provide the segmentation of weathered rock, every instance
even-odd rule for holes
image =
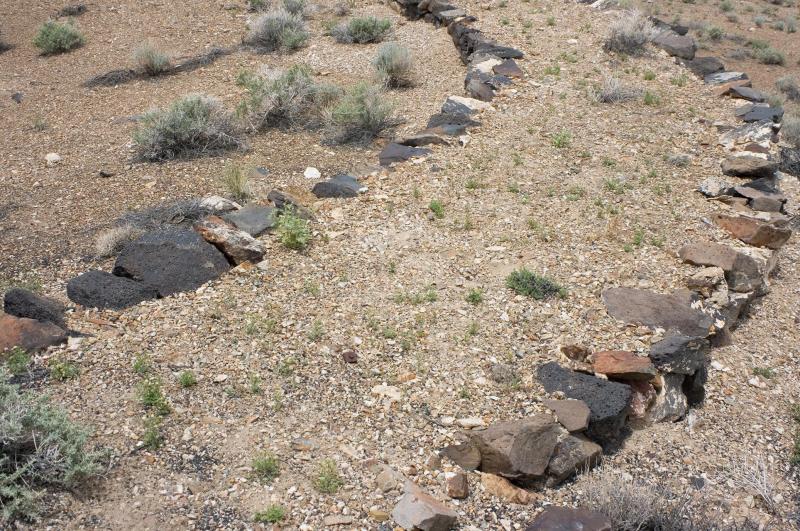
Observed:
[[[451,509],[425,492],[409,480],[404,487],[405,493],[392,511],[392,517],[397,524],[407,530],[436,531],[448,531],[456,524],[457,514]]]
[[[690,29],[688,27],[675,23],[669,23],[662,20],[658,18],[653,16],[648,16],[649,19],[657,30],[664,31],[671,31],[679,35],[686,35]],[[592,3],[591,0],[586,1],[580,3]]]
[[[442,454],[450,459],[464,469],[470,471],[475,470],[481,465],[481,454],[477,446],[470,441],[459,444],[450,445],[442,449]]]
[[[766,104],[755,103],[742,106],[735,111],[736,116],[745,122],[771,121],[776,122],[780,122],[785,111],[779,107],[771,107],[770,105]]]
[[[738,156],[730,155],[722,162],[722,170],[725,175],[747,178],[773,177],[778,166],[777,163],[768,159],[751,155]]]
[[[730,194],[733,187],[731,184],[717,177],[709,177],[701,183],[698,189],[703,194],[708,197],[717,197]]]
[[[763,212],[781,212],[783,206],[787,199],[782,193],[773,191],[769,188],[762,188],[757,186],[747,185],[742,185],[734,188],[735,193],[750,199],[749,205],[752,210]],[[783,226],[779,223],[773,223],[769,220],[770,223],[777,226]]]
[[[367,189],[355,178],[346,174],[341,174],[333,177],[327,181],[315,183],[311,193],[320,198],[350,198],[355,197],[360,193]]]
[[[537,377],[548,393],[559,391],[564,393],[567,397],[583,401],[589,408],[591,412],[587,433],[591,439],[603,443],[610,442],[616,439],[624,425],[627,414],[631,391],[627,385],[606,380],[582,373],[563,368],[553,361],[542,365],[537,370]]]
[[[429,149],[402,145],[391,141],[379,154],[379,161],[382,166],[387,166],[393,163],[397,163],[409,160],[412,158],[426,156],[432,152]]]
[[[742,249],[738,250],[731,247],[710,242],[684,245],[679,251],[679,256],[686,262],[696,265],[721,267],[725,273],[726,280],[730,289],[737,292],[762,291],[768,286],[768,278],[776,263],[777,255],[767,250],[751,249]]]
[[[591,412],[586,404],[581,400],[570,399],[560,400],[545,399],[541,402],[554,413],[559,423],[566,429],[571,432],[582,431],[588,428],[589,420]]]
[[[214,216],[210,216],[197,223],[194,227],[204,240],[213,245],[226,256],[229,261],[237,265],[245,262],[258,263],[264,258],[265,250],[261,242],[252,237],[246,232],[236,229],[221,218]]]
[[[250,204],[240,209],[223,215],[223,219],[231,223],[239,229],[255,237],[274,228],[277,221],[277,208],[254,204]]]
[[[779,167],[780,171],[796,177],[800,177],[800,148],[794,148],[783,146],[780,147],[780,160]]]
[[[215,195],[206,197],[199,202],[199,207],[201,208],[217,214],[228,212],[240,209],[241,205],[231,200]]]
[[[440,135],[457,136],[464,134],[469,127],[476,127],[480,125],[480,122],[472,119],[468,113],[438,113],[430,117],[424,132]]]
[[[550,461],[547,471],[548,476],[546,484],[551,487],[556,486],[579,471],[586,470],[593,467],[599,462],[602,452],[602,448],[582,435],[570,435],[560,440]]]
[[[654,402],[657,394],[655,389],[651,383],[642,381],[631,381],[630,385],[632,393],[630,407],[630,419],[643,419],[646,415],[647,410]]]
[[[750,87],[752,84],[751,80],[747,79],[741,79],[739,80],[731,81],[717,85],[716,85],[712,92],[715,96],[720,97],[725,96],[729,94],[731,89],[742,86],[746,87]],[[731,129],[731,126],[725,126]]]
[[[764,147],[769,148],[775,136],[774,123],[771,121],[761,121],[746,124],[723,133],[720,137],[719,144],[731,150],[736,145],[748,144],[753,143]]]
[[[667,295],[633,288],[612,288],[603,290],[602,297],[610,316],[631,324],[639,324],[653,328],[662,328],[666,330],[675,330],[687,335],[693,336],[704,337],[709,334],[713,324],[713,319],[709,316],[698,310],[691,308],[681,297],[676,294]]]
[[[28,352],[32,352],[65,342],[66,338],[66,331],[50,321],[42,321],[0,313],[0,353],[18,346]]]
[[[686,280],[687,288],[695,292],[700,293],[703,297],[707,298],[711,297],[712,293],[717,290],[721,284],[727,290],[727,284],[725,284],[725,272],[721,267],[705,267],[694,273]]]
[[[290,209],[298,216],[304,219],[313,220],[314,216],[310,209],[303,205],[303,203],[300,198],[291,193],[282,190],[272,189],[266,198],[273,203],[278,210],[282,211]]]
[[[610,519],[601,513],[582,508],[574,508],[550,506],[537,516],[528,526],[525,531],[612,531],[612,525]]]
[[[603,351],[595,353],[593,367],[594,372],[604,374],[612,379],[633,380],[648,380],[655,376],[656,372],[655,368],[648,358],[639,356],[631,352],[625,351]]]
[[[748,78],[747,74],[740,72],[719,72],[717,73],[710,74],[704,77],[705,83],[715,85],[732,82],[742,80],[747,80]]]
[[[480,471],[498,475],[524,484],[541,478],[544,474],[559,437],[560,427],[550,415],[537,415],[523,419],[494,424],[485,429],[472,431],[469,436],[481,456]]]
[[[159,294],[156,289],[143,283],[97,270],[90,270],[67,282],[67,295],[69,299],[88,308],[95,308],[120,310],[137,304],[145,300],[157,298]]]
[[[662,31],[656,35],[652,41],[654,45],[659,47],[666,51],[669,55],[678,57],[684,59],[690,60],[694,58],[697,48],[697,44],[691,36],[687,35],[680,35],[671,31]]]
[[[514,78],[524,78],[524,73],[513,59],[508,59],[498,64],[493,66],[493,72],[498,75],[501,75]]]
[[[683,65],[700,78],[704,78],[709,75],[724,71],[724,65],[718,58],[709,56],[697,57],[691,60],[686,60],[682,61]]]
[[[146,234],[125,246],[115,262],[113,271],[114,275],[140,281],[157,290],[161,297],[178,292],[194,290],[209,281],[217,278],[230,269],[230,265],[223,254],[194,231],[186,229],[163,228]]]
[[[762,102],[766,99],[763,93],[760,92],[749,87],[739,86],[733,86],[730,91],[728,95],[734,98],[742,99],[753,102]]]
[[[432,132],[427,132],[423,131],[423,132],[403,138],[404,139],[397,140],[397,143],[406,146],[418,147],[432,144],[449,145],[449,142],[439,134]]]
[[[649,356],[653,363],[661,372],[688,375],[693,374],[708,362],[709,341],[703,338],[690,337],[682,335],[668,335],[663,339],[653,344],[650,351]]]
[[[494,109],[489,103],[472,98],[469,98],[458,96],[448,96],[441,109],[441,113],[448,114],[460,114],[471,115],[485,110]]]
[[[505,478],[493,474],[483,473],[481,476],[481,483],[484,489],[488,494],[510,503],[522,505],[527,505],[532,503],[537,500],[537,495],[513,484]]]
[[[783,246],[791,236],[792,232],[789,228],[776,227],[767,223],[749,217],[741,216],[733,216],[722,214],[715,214],[714,219],[715,223],[734,237],[750,245],[758,247],[765,247],[775,250]]]
[[[688,409],[688,401],[682,390],[685,375],[681,374],[664,374],[658,376],[657,395],[653,404],[647,412],[645,416],[644,423],[647,425],[660,422],[672,422],[681,419],[686,413]]]
[[[5,292],[4,299],[4,309],[5,313],[10,315],[32,319],[44,322],[50,322],[62,328],[66,328],[64,317],[65,311],[64,305],[57,301],[48,297],[41,296],[21,288],[12,288]]]
[[[446,483],[445,487],[446,493],[450,498],[457,499],[466,499],[469,495],[469,485],[467,475],[463,472],[458,471],[446,477]]]

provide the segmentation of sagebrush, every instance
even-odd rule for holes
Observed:
[[[397,124],[397,120],[393,116],[393,106],[386,101],[381,87],[362,82],[347,90],[341,99],[329,112],[327,116],[327,124],[331,140],[339,143],[354,142],[366,142],[372,140],[383,131]]]
[[[81,46],[85,43],[84,37],[75,25],[71,22],[65,23],[61,23],[51,20],[43,24],[39,29],[34,39],[33,44],[40,50],[43,55],[51,55],[63,53],[72,50]]]
[[[250,45],[262,52],[287,51],[295,50],[305,45],[309,35],[301,16],[281,8],[269,12],[259,17],[251,24],[249,32],[245,39],[245,43]]]
[[[169,56],[155,45],[151,43],[145,43],[134,51],[134,59],[140,71],[150,76],[156,76],[167,72],[171,66]]]
[[[656,31],[651,21],[641,13],[637,11],[632,11],[624,14],[610,25],[610,32],[604,44],[604,48],[608,51],[630,55],[640,55],[644,53],[647,44],[652,41],[656,34]]]
[[[590,97],[595,101],[601,103],[618,103],[638,98],[641,94],[640,90],[626,86],[617,78],[610,76],[605,76],[602,85],[589,88]]]
[[[507,277],[506,282],[507,287],[519,294],[533,298],[537,300],[541,300],[557,296],[562,298],[566,296],[566,289],[550,279],[532,272],[524,267],[514,271]]]
[[[413,85],[413,61],[409,51],[406,47],[394,42],[381,45],[373,62],[373,66],[381,83],[388,87],[393,88],[407,87]]]
[[[382,19],[371,16],[365,16],[363,17],[355,17],[344,23],[337,25],[331,30],[331,34],[337,42],[344,43],[356,43],[361,44],[379,42],[385,39],[391,32],[391,21],[388,19]]]

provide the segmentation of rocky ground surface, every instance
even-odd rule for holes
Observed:
[[[734,209],[696,191],[708,177],[720,177],[725,152],[714,123],[738,125],[733,112],[743,101],[721,97],[694,75],[681,85],[669,81],[688,71],[658,48],[624,61],[603,51],[603,40],[617,12],[545,0],[531,3],[460,3],[484,34],[526,53],[518,63],[525,76],[500,92],[463,142],[431,146],[431,156],[385,168],[376,166],[381,143],[362,148],[323,145],[315,131],[273,131],[252,136],[246,154],[155,164],[131,163],[129,118],[188,92],[213,93],[232,108],[242,96],[233,81],[240,68],[308,62],[325,79],[345,84],[367,76],[375,47],[336,44],[321,30],[332,6],[321,6],[311,20],[311,46],[289,56],[234,53],[194,72],[107,88],[83,89],[86,78],[128,64],[130,52],[143,37],[156,39],[183,55],[197,54],[210,45],[234,46],[240,39],[247,16],[243,5],[121,2],[114,6],[92,6],[79,20],[88,45],[68,55],[42,58],[27,44],[50,6],[17,6],[3,23],[4,38],[21,43],[0,57],[1,111],[7,124],[0,151],[0,263],[6,285],[40,286],[43,293],[69,305],[65,326],[82,335],[36,355],[36,367],[69,360],[80,368],[79,377],[59,383],[34,371],[27,385],[51,394],[74,418],[95,428],[92,443],[113,450],[107,477],[83,491],[49,498],[52,513],[40,525],[63,529],[241,529],[257,527],[251,516],[274,503],[287,508],[286,528],[392,529],[392,514],[409,479],[454,511],[461,529],[523,529],[546,506],[580,503],[585,477],[522,494],[473,471],[458,485],[460,467],[436,451],[459,441],[463,431],[548,413],[537,371],[544,362],[571,365],[570,348],[646,352],[664,331],[624,323],[608,314],[601,293],[620,286],[668,293],[682,288],[698,268],[682,262],[677,251],[685,245],[710,241],[740,246],[714,219]],[[790,462],[795,428],[789,409],[798,399],[800,249],[794,237],[782,246],[768,295],[756,301],[727,344],[713,349],[704,402],[678,420],[629,431],[621,446],[602,457],[607,466],[718,506],[720,522],[749,518],[775,530],[796,528],[797,474]],[[171,199],[223,194],[218,178],[231,160],[269,170],[253,179],[259,202],[274,188],[294,191],[314,213],[312,246],[304,253],[286,249],[269,233],[258,238],[266,253],[259,265],[238,267],[199,288],[116,311],[87,309],[66,299],[66,282],[89,269],[111,270],[115,260],[93,258],[93,237],[125,212]],[[397,136],[419,131],[450,94],[463,95],[464,67],[445,28],[406,19],[383,4],[356,4],[353,11],[392,17],[396,39],[413,50],[417,72],[416,87],[387,94],[405,121]],[[159,378],[172,410],[162,421],[163,447],[151,451],[142,446],[149,416],[137,393],[145,378]],[[553,278],[568,290],[564,298],[536,301],[507,290],[505,277],[521,266]],[[323,179],[347,170],[368,190],[350,199],[318,199],[307,192],[317,181],[303,176],[305,167],[318,167]],[[595,103],[586,93],[607,74],[658,96],[649,106],[640,98],[614,105]],[[772,510],[738,480],[734,470],[756,457],[765,460],[778,497]],[[280,475],[267,485],[252,477],[252,458],[266,450],[279,458]],[[321,461],[334,459],[343,484],[334,495],[315,489]],[[796,216],[800,187],[796,177],[780,173],[786,215]],[[197,374],[198,385],[182,389],[177,376],[187,369]],[[465,298],[474,289],[482,290],[482,301],[474,305]],[[444,205],[441,219],[428,208],[434,199]],[[48,166],[44,155],[57,151],[62,161]],[[21,104],[9,96],[22,91]]]

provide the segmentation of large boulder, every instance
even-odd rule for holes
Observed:
[[[612,531],[612,524],[608,517],[598,512],[582,508],[570,508],[566,507],[550,506],[541,513],[526,527],[525,531]]]
[[[0,312],[0,353],[18,346],[26,351],[31,352],[46,348],[66,341],[66,334],[65,330],[51,322],[40,321],[28,318],[18,317]]]
[[[699,310],[690,307],[685,299],[677,294],[666,295],[644,290],[632,288],[611,288],[603,291],[602,298],[610,316],[630,324],[638,324],[654,328],[662,328],[666,330],[674,330],[690,336],[706,337],[713,329],[713,318]]]
[[[626,421],[631,393],[630,389],[627,385],[610,381],[586,374],[573,371],[562,367],[555,361],[541,365],[537,370],[537,377],[548,393],[561,392],[569,398],[583,401],[591,411],[587,433],[590,438],[603,444],[612,442],[617,439]]]
[[[723,214],[718,214],[713,217],[716,224],[734,237],[749,245],[777,250],[785,244],[791,236],[792,232],[789,228],[777,227],[768,223],[746,216],[734,216]]]
[[[729,155],[722,163],[722,170],[725,175],[746,178],[752,178],[773,177],[777,168],[777,163],[768,159],[751,155]]]
[[[193,230],[166,228],[148,233],[125,246],[115,262],[113,274],[142,282],[156,289],[161,297],[178,292],[194,290],[209,281],[217,278],[230,269],[230,265],[223,254]]]
[[[90,270],[67,282],[67,295],[69,299],[88,308],[95,308],[120,310],[137,304],[145,300],[157,298],[159,294],[155,288],[131,279],[117,276],[98,270]]]
[[[687,35],[680,35],[671,31],[662,31],[656,35],[652,42],[655,45],[663,49],[670,55],[683,59],[690,60],[694,58],[697,48],[697,44],[691,36]]]
[[[261,261],[265,253],[262,243],[251,236],[246,232],[237,229],[222,219],[216,216],[210,216],[197,223],[194,227],[204,240],[213,245],[227,257],[229,261],[236,265],[246,262],[257,263]]]
[[[4,294],[4,309],[5,313],[18,317],[22,317],[45,322],[50,322],[62,328],[66,328],[64,319],[65,309],[64,305],[53,299],[41,296],[21,288],[11,288]]]
[[[434,531],[448,531],[456,524],[457,513],[425,492],[418,486],[408,480],[404,487],[404,494],[392,512],[392,517],[397,524],[404,529],[409,530]]]

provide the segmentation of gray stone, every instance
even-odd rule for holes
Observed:
[[[696,57],[691,60],[686,60],[682,61],[683,65],[696,75],[701,78],[724,71],[724,64],[716,57],[707,56],[705,57]]]
[[[717,177],[709,177],[701,183],[698,189],[703,194],[708,197],[717,197],[730,194],[733,187],[731,184]]]
[[[469,127],[475,127],[480,125],[480,122],[472,119],[468,113],[463,113],[457,112],[455,113],[438,113],[432,116],[429,120],[425,132],[450,136],[458,136],[464,134]]]
[[[734,98],[743,99],[748,101],[757,102],[762,102],[766,100],[764,94],[759,91],[753,89],[749,87],[739,86],[732,86],[729,91],[729,95]]]
[[[744,178],[752,178],[773,177],[779,164],[766,158],[753,155],[729,155],[722,163],[722,171],[726,175]]]
[[[647,425],[659,422],[672,422],[681,419],[686,413],[688,409],[688,402],[686,397],[682,390],[685,377],[683,374],[664,374],[659,376],[656,387],[657,391],[655,402],[648,410],[645,416],[644,423]]]
[[[392,142],[387,145],[379,154],[379,161],[382,166],[387,166],[393,163],[403,162],[415,157],[420,157],[429,155],[431,151],[425,148],[411,147]]]
[[[115,262],[113,275],[141,281],[157,290],[162,297],[178,292],[194,290],[209,281],[217,278],[230,269],[230,265],[223,254],[193,230],[164,228],[146,234],[125,246]]]
[[[551,506],[546,508],[526,527],[525,531],[612,531],[612,524],[608,517],[598,512],[583,508],[575,508]]]
[[[159,295],[156,289],[141,282],[113,275],[109,273],[97,270],[90,270],[68,281],[66,288],[68,298],[74,302],[89,308],[111,309],[120,310],[137,304],[145,300],[157,298]]]
[[[65,310],[64,305],[57,301],[48,297],[41,296],[21,288],[12,288],[5,292],[4,299],[4,309],[5,313],[18,317],[28,318],[44,322],[50,322],[62,328],[66,327],[64,318]]]
[[[775,135],[775,124],[771,121],[761,121],[746,124],[732,129],[723,133],[720,137],[719,144],[731,149],[737,145],[753,143],[766,147],[769,147]]]
[[[357,179],[351,176],[343,174],[338,174],[327,181],[316,183],[312,189],[312,193],[319,198],[349,198],[356,197],[358,194],[367,189]]]
[[[705,366],[708,360],[709,341],[703,338],[690,337],[681,335],[670,335],[652,345],[649,356],[654,365],[663,373],[672,373],[688,375],[694,374],[697,370]]]
[[[555,362],[551,362],[541,365],[537,370],[537,377],[548,393],[560,391],[569,398],[583,401],[591,411],[587,433],[591,439],[603,443],[612,442],[618,437],[627,417],[629,400],[631,395],[630,387],[624,384],[613,382],[593,376],[563,368]]]
[[[232,263],[237,265],[247,262],[254,264],[260,262],[265,254],[265,250],[262,243],[243,231],[236,228],[221,218],[214,216],[210,216],[195,224],[194,229],[209,243],[215,246]]]
[[[449,531],[457,522],[457,513],[425,492],[419,487],[408,480],[404,486],[405,493],[392,511],[392,517],[396,523],[404,529],[409,530],[434,531]]]
[[[578,472],[587,470],[593,467],[599,462],[602,452],[602,448],[582,435],[570,435],[560,440],[550,460],[547,471],[547,486],[554,487]]]
[[[448,114],[462,114],[469,115],[481,112],[482,111],[491,108],[491,105],[485,102],[473,98],[469,98],[458,96],[448,96],[441,109],[441,113]]]
[[[256,237],[272,229],[276,226],[277,218],[277,208],[255,204],[250,204],[240,209],[225,214],[221,217],[231,223],[239,229],[254,237]]]
[[[587,405],[581,400],[570,399],[560,400],[545,399],[541,402],[554,413],[559,423],[566,429],[571,432],[582,431],[588,428],[591,412]]]
[[[702,242],[683,246],[679,251],[679,255],[683,261],[696,265],[718,267],[724,270],[727,283],[730,289],[737,292],[763,292],[768,284],[768,277],[775,265],[777,255],[770,251],[758,249],[735,249],[731,247],[711,242]]]
[[[450,459],[464,469],[469,471],[477,469],[481,463],[481,454],[477,447],[470,441],[459,444],[450,445],[442,449],[442,454]]]
[[[665,50],[669,55],[678,57],[683,59],[690,60],[694,58],[697,48],[697,44],[691,36],[687,35],[680,35],[671,31],[662,31],[653,38],[653,44]]]
[[[666,330],[674,330],[693,337],[706,337],[710,332],[713,325],[713,318],[698,310],[692,308],[677,294],[668,295],[632,288],[611,288],[603,291],[602,298],[609,315],[630,324],[638,324],[654,328],[662,328]]]
[[[745,80],[749,79],[746,73],[739,72],[719,72],[704,76],[704,82],[708,84],[717,85],[740,80]]]
[[[748,104],[737,109],[735,113],[738,118],[748,123],[752,122],[767,121],[780,122],[785,111],[779,107],[772,107],[767,104],[757,104]]]

